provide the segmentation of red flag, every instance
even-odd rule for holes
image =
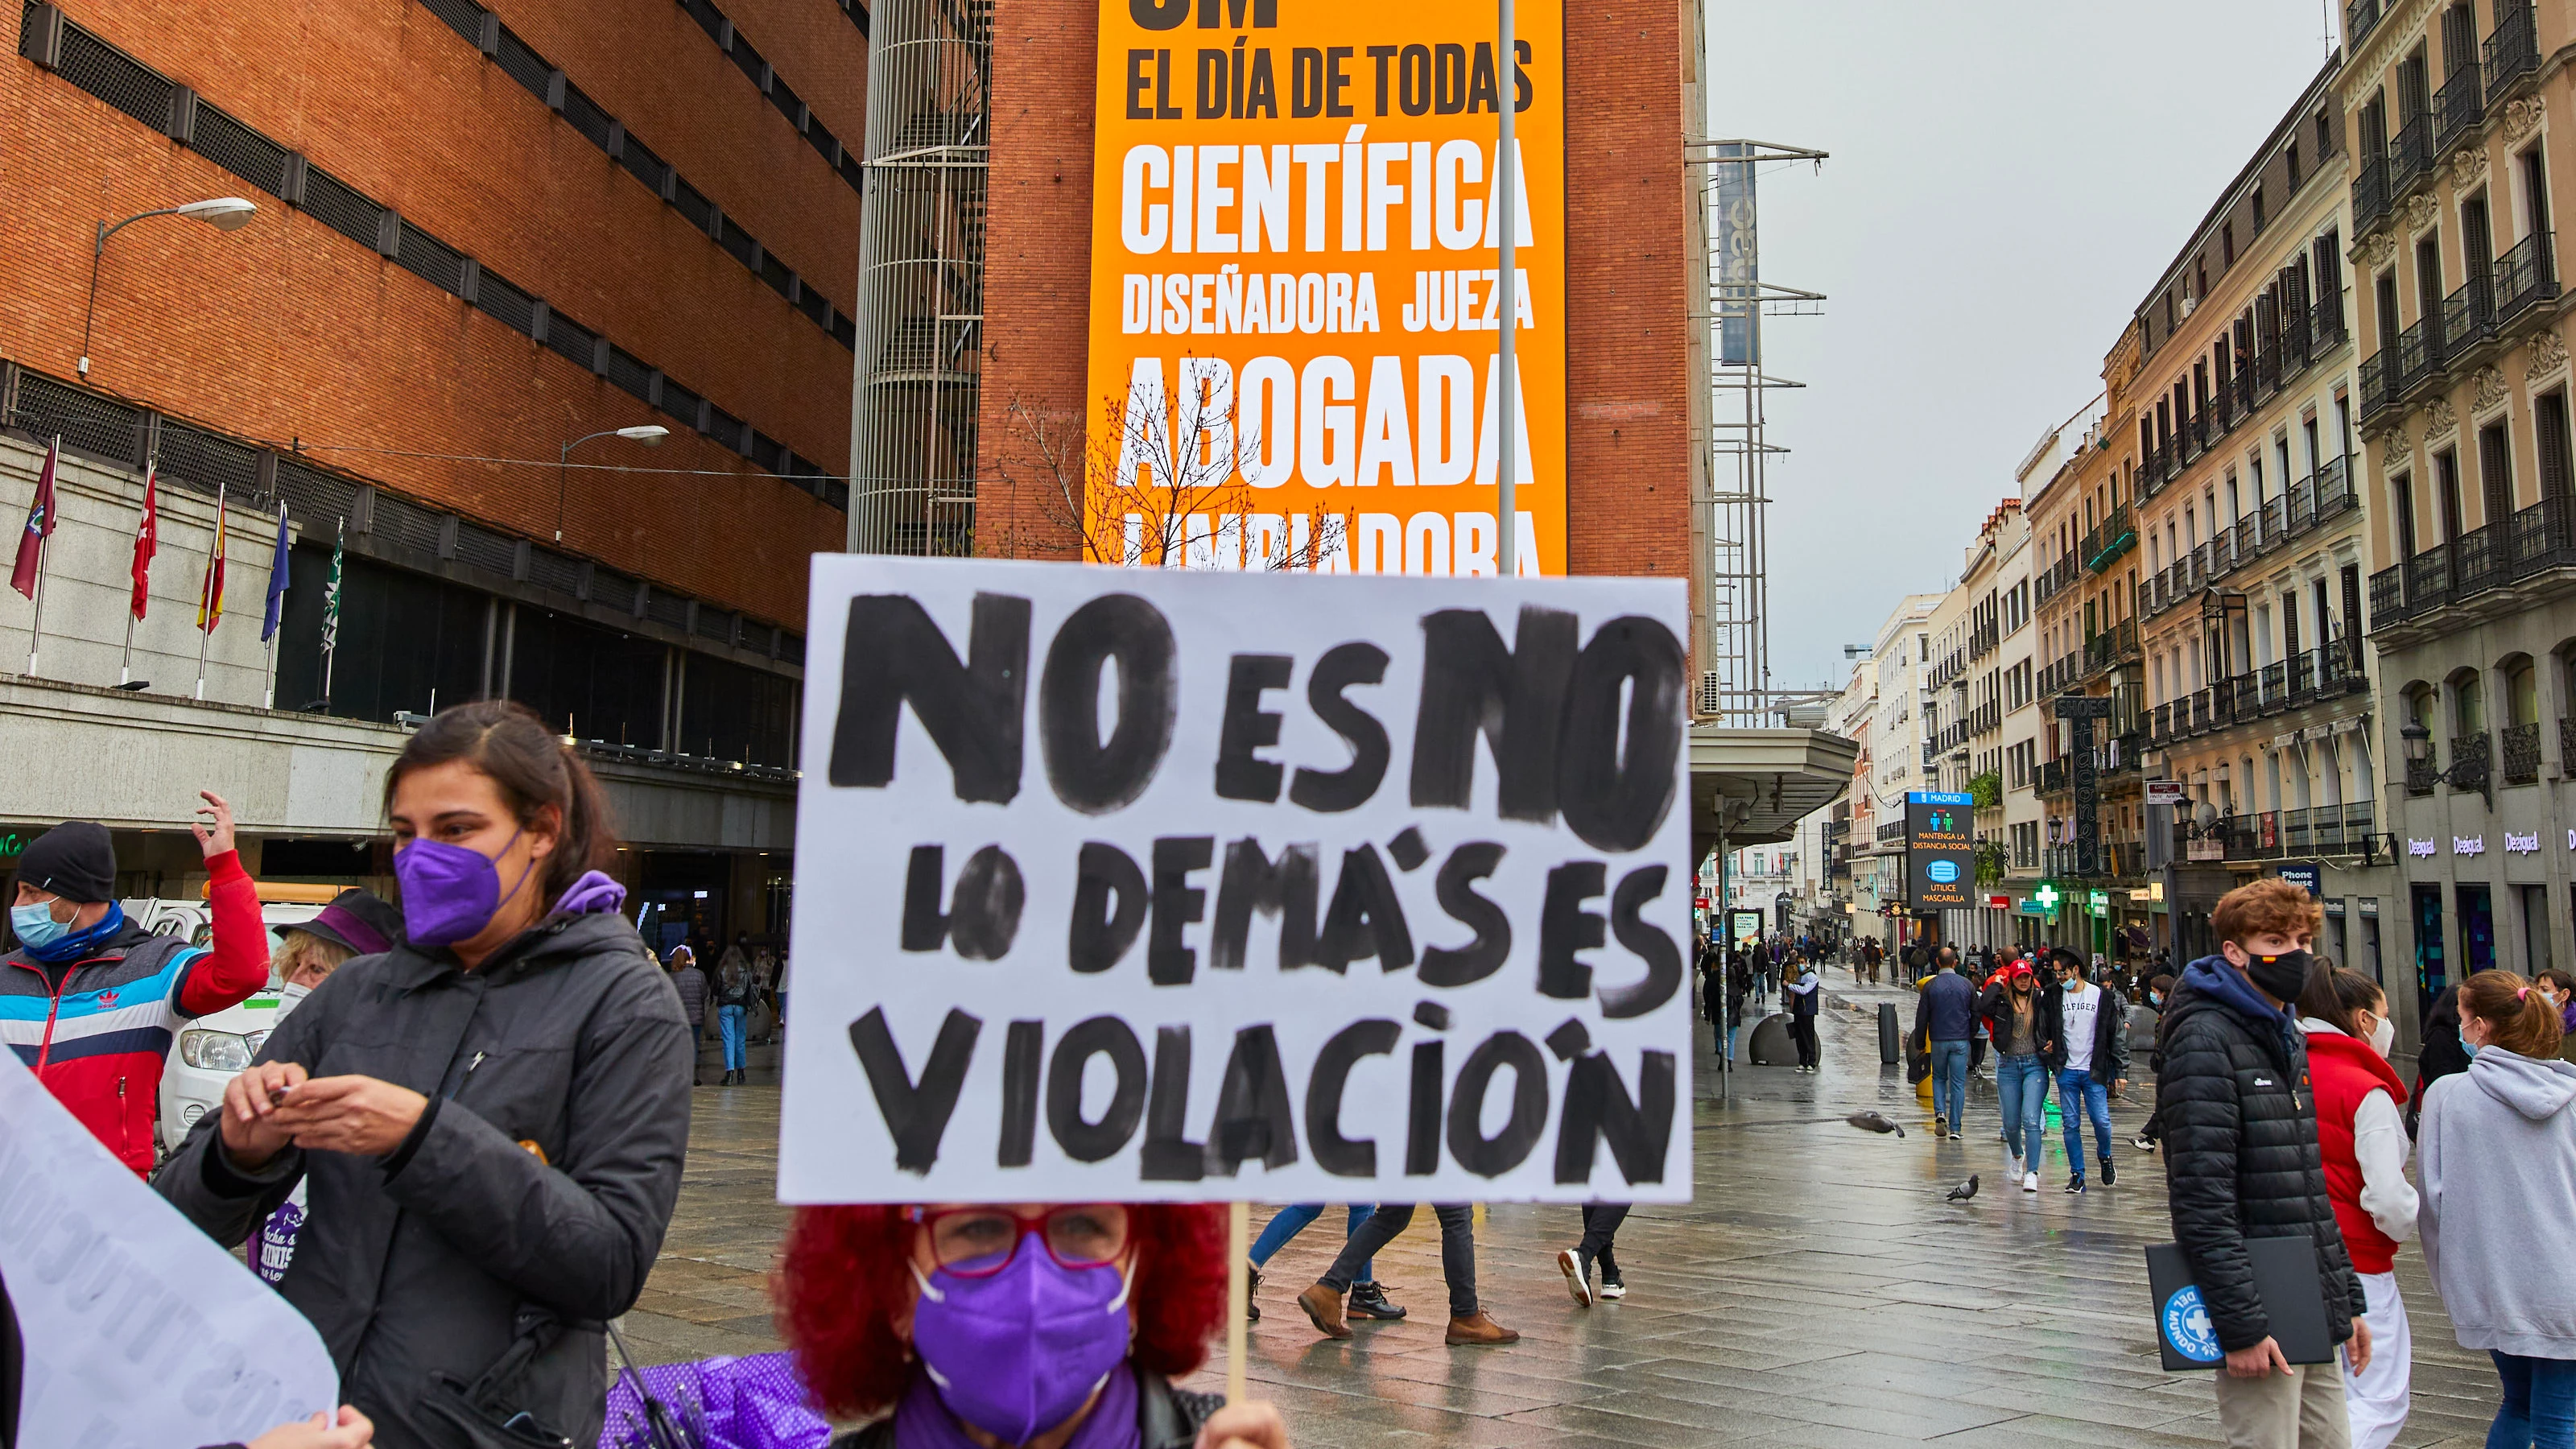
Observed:
[[[55,486],[59,453],[59,437],[50,445],[42,467],[26,523],[18,542],[10,583],[15,590],[32,599],[36,591],[45,540],[54,530],[56,521]]]
[[[146,487],[131,566],[132,591],[130,608],[133,619],[141,620],[146,617],[149,595],[149,568],[157,549],[157,463],[147,468]]]
[[[222,616],[226,544],[226,513],[223,496],[219,489],[217,526],[201,586],[200,606],[196,625],[201,631],[209,633],[219,624]]]

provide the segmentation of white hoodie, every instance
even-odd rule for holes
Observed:
[[[2566,1229],[2576,1189],[2576,1062],[2529,1058],[2489,1045],[2479,1049],[2467,1071],[2436,1080],[2425,1092],[2417,1145],[2423,1199],[2418,1225],[2428,1265],[2463,1348],[2553,1359],[2576,1359],[2576,1240]]]

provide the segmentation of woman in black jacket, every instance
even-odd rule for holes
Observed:
[[[2426,1090],[2435,1080],[2468,1070],[2470,1057],[2462,1041],[2458,985],[2447,986],[2435,999],[2423,1021],[2416,1082],[2407,1108],[2410,1133],[2416,1125]]]
[[[303,1180],[311,1210],[278,1291],[312,1321],[335,1359],[346,1397],[375,1421],[377,1444],[400,1449],[460,1442],[459,1421],[498,1424],[522,1413],[577,1444],[597,1442],[607,1386],[601,1325],[633,1304],[658,1253],[676,1197],[687,1135],[689,1039],[675,991],[618,908],[624,890],[597,869],[614,851],[597,785],[581,762],[522,705],[487,701],[446,710],[413,736],[389,773],[387,793],[407,939],[385,954],[347,962],[287,1018],[154,1181],[163,1195],[222,1244],[238,1244]]]

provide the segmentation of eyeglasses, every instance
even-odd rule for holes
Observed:
[[[1129,1229],[1129,1210],[1115,1203],[1056,1206],[1030,1218],[991,1206],[940,1210],[910,1209],[908,1214],[916,1223],[926,1223],[936,1266],[961,1277],[982,1277],[999,1273],[1013,1262],[1023,1237],[1037,1236],[1058,1265],[1074,1270],[1114,1264],[1126,1251]]]

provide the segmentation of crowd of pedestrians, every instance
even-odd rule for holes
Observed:
[[[220,796],[200,813],[212,932],[203,945],[143,930],[117,903],[114,841],[102,826],[67,822],[27,845],[11,886],[12,951],[0,963],[0,1034],[82,1124],[214,1240],[240,1251],[316,1327],[350,1405],[259,1437],[254,1449],[599,1441],[608,1386],[604,1325],[633,1304],[656,1260],[677,1196],[698,1057],[712,1016],[729,1083],[742,1080],[755,1011],[784,1016],[784,963],[737,937],[709,972],[686,943],[658,962],[625,914],[601,792],[575,753],[519,706],[484,702],[444,711],[411,736],[384,785],[400,907],[354,889],[270,940]],[[2037,1192],[2048,1093],[2062,1103],[2067,1192],[2117,1183],[2108,1103],[2131,1083],[2130,1012],[2154,1013],[2155,1110],[2138,1143],[2163,1155],[2171,1220],[2224,1363],[2213,1376],[2219,1425],[2231,1446],[2386,1449],[2408,1418],[2413,1335],[2394,1262],[2416,1240],[2461,1346],[2491,1355],[2499,1398],[2489,1449],[2576,1445],[2576,1249],[2564,1248],[2576,1168],[2576,978],[2479,971],[2434,1002],[2412,1083],[2390,1063],[2396,1027],[2380,986],[2311,954],[2320,911],[2303,890],[2273,879],[2231,891],[2211,917],[2219,952],[2136,980],[2068,949],[1975,958],[1919,942],[1906,960],[1936,1139],[1973,1137],[1967,1086],[1985,1044],[1995,1052],[1999,1134],[2021,1189]],[[1169,1205],[800,1208],[787,1244],[778,1310],[804,1385],[833,1411],[882,1414],[842,1449],[962,1449],[1049,1442],[1287,1449],[1277,1412],[1178,1390],[1222,1319],[1225,1270],[1216,1210]],[[1734,1054],[1746,1008],[1783,1014],[1802,1075],[1819,1070],[1820,963],[1840,953],[1861,982],[1885,960],[1877,943],[1797,938],[1699,950],[1715,1047]],[[272,1030],[213,1112],[156,1168],[155,1078],[177,1023],[233,1005],[266,985],[282,998]],[[1351,1205],[1337,1252],[1296,1304],[1328,1340],[1408,1317],[1375,1271],[1414,1205]],[[1452,1347],[1516,1343],[1479,1297],[1475,1209],[1435,1204]],[[2271,1239],[2295,1241],[2313,1272],[2333,1355],[2294,1363],[2255,1263]],[[1554,1263],[1581,1309],[1628,1294],[1616,1247],[1627,1206],[1591,1202]],[[1250,1247],[1251,1283],[1326,1207],[1285,1208]],[[16,1358],[0,1351],[0,1449],[13,1449]],[[18,1342],[0,1292],[0,1350]]]
[[[1965,960],[1948,944],[1918,943],[1901,953],[1917,997],[1908,1047],[1931,1096],[1934,1138],[1968,1136],[1966,1086],[1979,1048],[1990,1041],[2008,1180],[2038,1192],[2046,1105],[2053,1090],[2062,1108],[2067,1193],[2118,1181],[2108,1102],[2130,1087],[2132,1013],[2151,1024],[2154,1106],[2133,1147],[2162,1154],[2171,1222],[2223,1360],[2213,1377],[2221,1433],[2243,1449],[2388,1449],[2404,1431],[2412,1393],[2414,1335],[2395,1273],[2396,1260],[2417,1238],[2459,1344],[2493,1359],[2500,1403],[2486,1441],[2490,1449],[2567,1449],[2576,1442],[2576,1264],[2564,1223],[2576,1195],[2576,976],[2552,967],[2530,978],[2488,969],[2442,991],[2428,1005],[2412,1084],[2391,1063],[2397,1032],[2386,992],[2371,978],[2313,955],[2322,908],[2297,885],[2266,879],[2228,893],[2210,919],[2220,950],[2174,970],[2160,953],[2135,971],[2058,947]],[[2323,1362],[2291,1362],[2255,1273],[2253,1243],[2286,1237],[2307,1247],[2333,1355]],[[1727,989],[1719,1046],[1730,1054],[1742,997],[1734,962],[1704,952],[1703,976]],[[1855,986],[1869,983],[1879,944],[1860,941],[1848,953]]]

